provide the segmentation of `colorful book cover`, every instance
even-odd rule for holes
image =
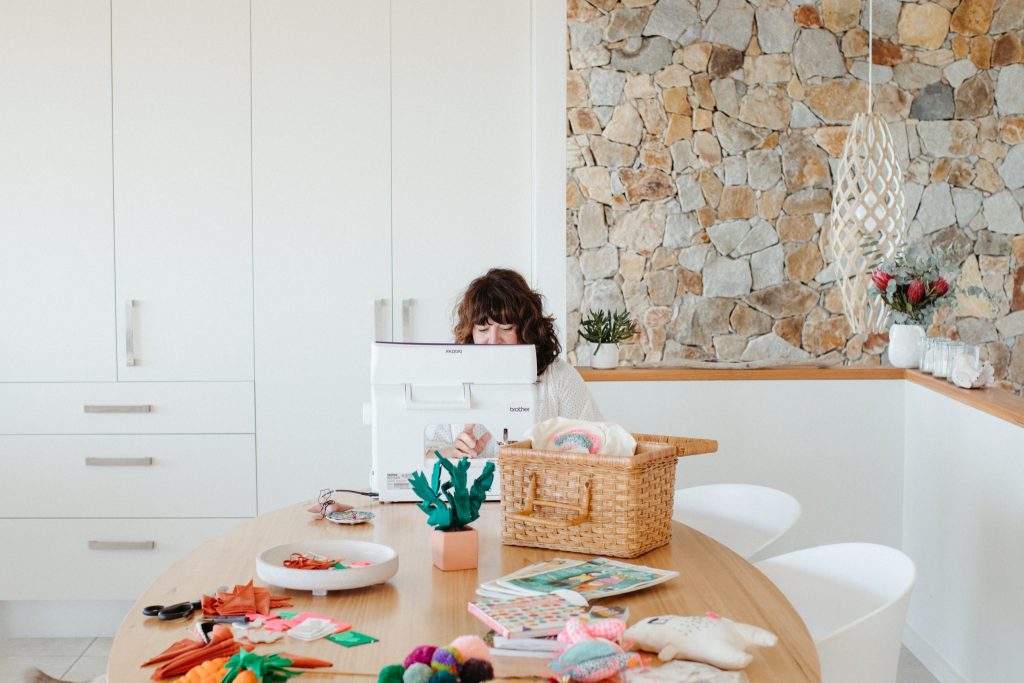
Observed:
[[[589,607],[576,605],[556,595],[542,595],[540,596],[526,596],[509,600],[483,599],[468,603],[468,611],[479,619],[498,634],[506,638],[518,637],[523,638],[541,637],[557,634],[571,618],[582,617],[588,613]]]

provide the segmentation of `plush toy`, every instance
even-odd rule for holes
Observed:
[[[774,646],[778,640],[775,635],[761,628],[731,621],[709,612],[705,617],[660,616],[643,619],[626,630],[625,637],[631,639],[637,648],[658,653],[659,660],[666,661],[678,658],[706,663],[722,669],[735,670],[745,668],[754,657],[746,651],[754,646]]]
[[[575,618],[570,620],[557,637],[558,642],[568,646],[548,665],[561,679],[581,683],[592,683],[608,679],[626,669],[644,666],[640,654],[622,651],[625,622],[618,619],[606,619],[590,622]]]

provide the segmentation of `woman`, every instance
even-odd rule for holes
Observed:
[[[582,378],[575,369],[559,356],[561,348],[555,332],[554,317],[544,315],[541,295],[532,289],[519,273],[506,269],[492,269],[470,283],[457,307],[454,335],[456,343],[487,344],[534,344],[537,357],[538,387],[537,422],[558,416],[568,418],[599,421],[603,419]],[[428,442],[449,457],[497,457],[497,445],[483,425],[466,425],[453,440],[450,425],[437,425],[427,434]]]

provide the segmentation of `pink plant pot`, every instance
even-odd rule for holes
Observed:
[[[452,571],[470,569],[475,569],[478,565],[478,535],[476,530],[470,527],[465,527],[458,530],[444,531],[436,529],[432,531],[431,543],[433,564],[443,571]]]

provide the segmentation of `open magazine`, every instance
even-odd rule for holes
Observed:
[[[557,558],[545,562],[531,565],[511,574],[483,584],[477,589],[477,594],[483,597],[500,598],[512,598],[528,595],[543,595],[559,589],[567,589],[581,594],[589,601],[639,590],[667,581],[678,576],[678,572],[632,564],[604,558],[581,560]]]

